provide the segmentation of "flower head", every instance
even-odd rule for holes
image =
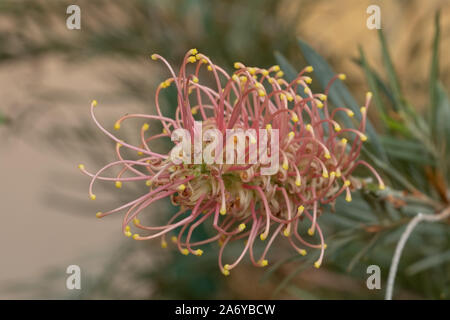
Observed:
[[[118,119],[113,127],[118,131],[125,120],[139,118],[149,122],[140,127],[140,145],[131,145],[115,136],[99,123],[94,114],[97,101],[91,103],[92,117],[97,126],[116,143],[117,159],[93,174],[80,165],[80,170],[92,178],[89,190],[90,199],[96,199],[92,186],[96,180],[113,181],[118,189],[123,183],[140,181],[146,185],[147,191],[136,199],[110,211],[97,213],[98,218],[125,210],[122,226],[124,234],[136,240],[160,238],[162,247],[168,247],[167,236],[173,233],[172,240],[182,254],[202,255],[201,245],[217,241],[220,246],[218,263],[223,274],[228,275],[248,252],[253,265],[262,267],[268,265],[267,252],[280,233],[300,255],[305,255],[310,247],[321,251],[315,266],[321,265],[326,246],[323,234],[317,220],[324,204],[332,203],[342,194],[351,202],[352,173],[359,164],[370,169],[378,180],[381,189],[385,186],[374,168],[358,158],[362,144],[367,138],[364,133],[371,94],[367,94],[365,104],[361,109],[361,119],[358,129],[341,127],[336,116],[340,113],[352,118],[355,112],[342,106],[328,111],[327,96],[333,81],[346,79],[342,74],[333,77],[323,93],[313,93],[309,86],[312,80],[307,74],[314,70],[309,66],[303,69],[292,82],[285,80],[279,66],[273,66],[267,69],[246,66],[239,62],[235,63],[235,71],[231,75],[193,48],[185,55],[178,75],[163,57],[157,54],[151,56],[153,60],[161,60],[169,69],[170,77],[162,82],[156,90],[156,115],[128,114]],[[176,145],[182,142],[172,137],[181,128],[189,133],[189,143],[200,131],[200,146],[206,149],[211,142],[206,135],[209,129],[219,133],[226,146],[213,149],[211,153],[215,161],[206,163],[191,161],[177,162],[168,154],[157,153],[149,145],[159,139],[171,136]],[[152,203],[167,197],[180,209],[163,226],[145,226],[139,218]],[[177,106],[174,119],[163,115],[159,102],[160,91],[172,85],[176,86]],[[223,251],[231,241],[242,241],[246,243],[239,258],[227,264],[222,263]],[[265,156],[275,157],[277,169],[270,174],[262,174],[267,163],[250,161],[251,151],[255,148]],[[243,150],[230,150],[228,141],[237,142],[237,137],[224,137],[226,130],[239,129],[248,133],[243,139]],[[207,224],[213,232],[209,238],[197,241],[191,239],[194,230],[201,224]],[[263,253],[257,258],[254,252],[255,241],[266,241]],[[158,121],[164,130],[160,134],[150,135],[147,130]],[[121,151],[123,147],[137,152],[137,159],[125,159]],[[225,163],[224,159],[229,151],[234,159],[241,155],[244,163]],[[104,171],[116,166],[121,171],[114,177],[103,176]],[[212,84],[202,81],[200,74],[204,75],[203,68],[211,74]],[[308,236],[301,236],[298,230],[301,223],[308,225]],[[305,237],[312,236],[317,232],[320,242],[314,243]],[[264,139],[271,139],[276,145],[266,146],[260,143]],[[194,146],[194,152],[188,152],[187,161],[198,157]],[[130,226],[131,222],[141,232],[132,234]]]

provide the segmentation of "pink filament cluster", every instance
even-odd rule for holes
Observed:
[[[94,112],[97,102],[93,101],[91,108],[92,117],[97,126],[116,143],[117,160],[107,165],[94,174],[90,173],[80,164],[80,169],[92,178],[89,190],[90,198],[94,200],[93,185],[96,180],[113,181],[119,189],[123,182],[142,181],[149,189],[136,199],[110,211],[96,213],[99,218],[125,210],[122,226],[124,234],[136,240],[160,238],[162,246],[166,247],[168,233],[179,233],[170,237],[182,254],[202,255],[203,251],[198,247],[213,242],[218,242],[220,246],[218,264],[223,274],[228,275],[248,252],[254,266],[264,266],[268,264],[266,257],[269,249],[280,232],[299,254],[306,255],[306,248],[320,249],[320,255],[314,266],[321,265],[326,246],[323,234],[317,220],[324,204],[332,203],[344,192],[347,201],[351,201],[351,190],[355,188],[357,180],[350,175],[359,164],[371,169],[381,188],[385,186],[375,170],[367,163],[358,159],[362,144],[367,138],[364,134],[371,94],[367,93],[358,129],[342,128],[335,118],[338,112],[353,118],[353,112],[344,106],[328,110],[327,97],[330,87],[335,80],[346,78],[342,74],[332,77],[324,93],[314,94],[309,87],[312,79],[305,74],[313,71],[311,66],[304,68],[293,81],[286,81],[278,65],[266,69],[246,66],[235,62],[236,71],[231,75],[195,49],[191,49],[185,56],[178,75],[163,57],[153,54],[152,60],[161,60],[169,69],[170,77],[161,83],[155,94],[156,115],[126,114],[115,123],[115,130],[120,129],[121,123],[127,119],[136,118],[160,122],[163,132],[152,136],[147,133],[150,125],[146,123],[140,129],[140,145],[136,146],[126,143],[105,129],[96,118]],[[226,164],[174,164],[168,155],[154,152],[149,144],[168,136],[176,129],[183,128],[192,132],[195,119],[201,121],[205,127],[224,131],[230,128],[279,130],[280,165],[277,174],[265,176],[259,173],[259,164],[234,165]],[[143,225],[138,217],[152,203],[167,197],[180,209],[162,226]],[[160,91],[174,83],[177,91],[177,107],[174,119],[163,115],[159,102]],[[226,264],[222,262],[224,249],[230,241],[243,241],[243,250],[236,260]],[[210,237],[199,241],[191,241],[192,233],[202,224],[207,224]],[[125,147],[139,153],[137,159],[124,159],[120,150]],[[263,253],[257,258],[254,247],[258,237],[265,243]],[[104,176],[103,171],[116,166],[120,172],[112,177]],[[301,222],[309,226],[308,235],[301,236],[299,230]],[[207,85],[199,80],[200,74],[205,75],[212,74]],[[141,232],[132,234],[130,222]],[[312,238],[317,230],[319,242],[312,242]],[[303,98],[297,92],[304,92]]]

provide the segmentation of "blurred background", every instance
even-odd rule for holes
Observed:
[[[274,0],[221,1],[201,0],[70,0],[23,1],[3,0],[0,4],[0,204],[0,299],[23,298],[168,299],[173,298],[284,299],[351,298],[380,299],[382,292],[367,290],[365,269],[370,261],[356,259],[351,266],[342,267],[343,260],[348,264],[359,250],[355,248],[351,253],[341,252],[317,271],[280,256],[278,266],[267,271],[243,263],[228,279],[222,276],[216,265],[217,250],[211,250],[201,257],[183,256],[173,250],[161,249],[158,241],[136,242],[122,236],[120,215],[97,220],[94,213],[105,208],[112,208],[137,194],[139,186],[127,186],[120,190],[105,185],[97,193],[98,201],[90,201],[87,194],[89,180],[76,169],[80,162],[93,172],[114,157],[113,143],[97,130],[90,118],[89,105],[92,98],[100,101],[99,118],[111,127],[118,116],[136,111],[153,113],[155,87],[168,76],[163,66],[150,60],[149,55],[157,51],[177,67],[187,49],[196,48],[229,71],[235,61],[266,68],[277,63],[274,53],[280,51],[298,70],[306,64],[295,39],[301,38],[322,55],[337,72],[346,72],[350,91],[361,102],[368,88],[364,73],[357,62],[359,45],[364,49],[367,61],[383,78],[383,64],[377,32],[366,27],[366,8],[372,4],[380,5],[382,27],[405,95],[420,109],[427,109],[429,66],[431,62],[435,11],[441,9],[440,79],[446,89],[450,84],[450,6],[447,0],[374,1]],[[448,298],[448,281],[445,289],[434,290],[433,284],[418,286],[416,281],[404,280],[397,293],[402,298]],[[67,265],[80,265],[82,273],[82,290],[68,291],[65,286]],[[81,7],[81,30],[68,30],[66,9],[71,3]],[[386,253],[379,259],[387,266],[381,270],[385,279],[396,241],[386,241]],[[170,211],[166,202],[151,208],[159,214]],[[168,96],[164,98],[169,105],[174,98]],[[371,117],[377,123],[375,112]]]

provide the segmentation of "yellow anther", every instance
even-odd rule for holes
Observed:
[[[115,130],[119,130],[121,126],[119,121],[117,121],[114,126],[114,128]]]
[[[327,249],[327,244],[324,243],[322,247],[323,247],[324,250]]]
[[[121,187],[122,189],[122,182],[120,181],[116,181],[115,183],[115,187],[120,189]]]
[[[228,270],[228,272],[231,268],[232,267],[228,264],[225,264],[223,268],[225,269],[223,270]]]
[[[95,194],[91,194],[90,197],[91,200],[96,200],[96,195]]]
[[[311,124],[307,124],[306,126],[306,130],[308,131],[312,131],[313,128],[312,128]]]
[[[323,178],[328,178],[329,176],[327,171],[323,171],[323,175],[322,173]]]
[[[261,233],[263,234],[260,234],[260,240],[263,241],[267,238],[267,235],[265,233]]]
[[[268,76],[269,75],[269,71],[264,69],[262,71],[262,75],[264,76]]]
[[[328,152],[326,152],[324,156],[326,159],[330,159],[331,158],[331,154]]]
[[[344,184],[346,187],[350,186],[351,182],[348,180],[347,179],[344,183]]]
[[[310,94],[311,92],[310,88],[309,87],[305,87],[304,89],[304,93],[306,94]]]
[[[298,250],[299,254],[303,256],[304,256],[308,253],[307,252],[305,249],[302,249]]]
[[[341,141],[342,144],[346,145],[348,141],[346,138],[342,138]]]
[[[273,84],[274,80],[274,78],[268,78],[268,80],[269,84]]]
[[[268,131],[272,130],[272,128],[271,124],[267,124],[266,126],[266,130]]]
[[[345,80],[346,79],[346,75],[342,73],[338,75],[338,78],[341,80]]]
[[[235,74],[233,74],[232,79],[233,80],[237,82],[239,79],[239,77]]]
[[[372,92],[371,93],[370,91],[366,93],[366,99],[368,99],[372,98],[373,95]]]
[[[316,101],[316,105],[319,109],[323,108],[324,104],[322,102],[318,101],[317,103]]]
[[[152,181],[151,180],[147,180],[145,184],[146,184],[146,186],[150,187],[152,185]]]
[[[263,268],[264,267],[268,265],[268,261],[269,260],[265,259],[261,261],[260,264]]]
[[[300,177],[297,177],[295,181],[295,185],[298,187],[302,186],[301,185],[301,181]]]
[[[327,100],[327,95],[323,94],[320,94],[319,97],[320,100],[325,101]]]
[[[251,67],[249,68],[248,69],[249,73],[252,75],[254,75],[256,73],[256,69]]]
[[[139,234],[135,234],[131,237],[135,240],[138,240],[140,236]]]
[[[125,231],[127,232],[124,232],[124,235],[128,237],[131,237],[132,235],[133,234],[129,231]]]
[[[82,164],[79,164],[78,167],[80,170],[84,170],[85,168],[86,167]]]
[[[201,256],[203,254],[203,250],[199,249],[198,249],[194,251],[194,254],[197,256]]]
[[[360,111],[362,114],[366,113],[366,106],[365,108],[364,106],[360,108]]]
[[[157,60],[158,58],[156,54],[152,54],[151,57],[152,60]]]
[[[354,116],[354,112],[350,110],[349,111],[348,109],[347,114],[349,117],[353,117]]]
[[[281,100],[285,100],[286,99],[286,95],[282,93],[279,95],[279,97]]]
[[[163,134],[167,134],[168,133],[166,129],[164,127],[162,131]]]
[[[164,240],[162,240],[161,245],[162,248],[167,248],[168,245],[166,241]]]
[[[196,55],[198,52],[199,51],[195,48],[191,48],[193,49],[190,49],[189,54],[192,55]]]
[[[184,191],[186,188],[187,187],[183,184],[182,184],[178,186],[177,189],[179,191]]]
[[[137,153],[140,157],[141,155],[142,157],[143,153],[142,151],[138,151]]]
[[[336,176],[336,172],[332,171],[331,173],[330,171],[330,178],[334,178]]]
[[[341,128],[339,124],[335,124],[334,126],[334,130],[337,132],[341,131]]]
[[[136,226],[140,225],[140,220],[138,218],[134,218],[133,221],[133,222]]]
[[[316,261],[314,264],[315,268],[320,268],[321,264],[321,262],[320,261]]]
[[[240,69],[243,65],[239,62],[235,62],[234,64],[234,68],[236,69]]]
[[[194,115],[198,113],[196,112],[198,112],[196,107],[195,107],[191,109],[191,113]]]
[[[213,69],[210,64],[209,66],[208,64],[207,69],[208,71],[212,71]]]
[[[225,276],[229,276],[230,274],[231,273],[227,270],[223,269],[222,272]]]
[[[194,83],[198,83],[199,81],[198,77],[194,76],[193,75],[192,80]]]
[[[289,139],[293,139],[295,136],[295,132],[292,131],[288,133],[288,135]]]
[[[337,178],[341,177],[341,172],[339,168],[336,170],[336,176]]]
[[[288,170],[289,168],[288,162],[283,162],[282,167],[284,170]]]
[[[307,84],[311,84],[312,82],[312,78],[306,76],[305,78],[304,76],[304,80]]]
[[[281,79],[277,79],[277,83],[280,85],[282,85],[284,83],[284,79],[280,78]]]
[[[379,189],[382,190],[386,189],[385,188],[385,187],[384,183],[380,183],[379,185]]]
[[[307,231],[310,236],[313,236],[315,232],[315,230],[311,228],[309,228],[308,231]]]
[[[367,139],[368,139],[366,135],[362,134],[360,136],[361,141],[367,141]]]
[[[246,83],[248,79],[247,78],[246,76],[240,76],[239,78],[242,83]]]
[[[294,100],[293,96],[289,93],[287,93],[286,96],[287,96],[287,100],[290,102]]]
[[[204,64],[208,63],[208,61],[207,60],[203,58],[202,60],[201,58],[201,63]],[[196,55],[196,57],[197,57],[197,56]]]
[[[96,215],[97,218],[101,218],[102,216],[102,212],[97,212]]]
[[[284,72],[282,71],[280,71],[276,73],[276,76],[280,78],[284,76]]]
[[[203,61],[207,61],[204,59],[203,60],[199,54],[196,54],[195,57],[198,62],[199,60],[201,64],[205,62]]]
[[[290,231],[287,227],[283,232],[283,234],[285,237],[289,237],[290,235]]]
[[[171,240],[175,245],[178,241],[178,240],[176,236],[172,236],[171,239]]]
[[[273,71],[277,72],[281,70],[280,69],[279,65],[275,65],[271,68],[273,68]]]
[[[294,123],[298,122],[299,120],[299,119],[296,113],[293,113],[291,119]]]
[[[93,107],[97,106],[98,102],[97,104],[97,100],[92,100],[91,104]]]
[[[195,56],[191,56],[186,60],[191,63],[195,63],[196,61],[196,60]]]
[[[352,200],[351,194],[347,194],[345,199],[347,202],[351,202]]]
[[[189,255],[189,250],[185,248],[186,249],[182,249],[181,252],[183,255]]]
[[[305,209],[303,205],[300,205],[297,210],[297,215],[301,215],[303,213],[304,209]]]
[[[305,69],[306,72],[310,73],[314,71],[314,68],[311,66],[307,66]]]
[[[241,223],[238,228],[241,233],[243,230],[245,230],[246,226],[244,223]]]
[[[125,227],[125,232],[128,231],[130,231],[130,226],[128,225],[126,226]]]
[[[223,215],[225,215],[227,212],[226,208],[224,207],[223,206],[220,210],[220,214]]]
[[[260,89],[259,91],[258,89],[258,94],[260,97],[264,97],[266,94],[266,92],[264,90]]]

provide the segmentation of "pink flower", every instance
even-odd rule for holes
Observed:
[[[113,210],[96,213],[99,218],[125,210],[122,226],[124,234],[136,240],[160,238],[162,246],[167,247],[167,235],[179,229],[178,235],[171,237],[182,254],[202,255],[201,245],[213,242],[220,243],[218,264],[223,274],[227,275],[243,258],[247,251],[254,266],[264,266],[268,264],[266,257],[269,249],[280,232],[299,254],[306,255],[306,248],[320,249],[320,256],[314,266],[320,267],[326,246],[321,229],[317,222],[323,204],[333,203],[344,192],[347,201],[351,201],[352,173],[357,166],[364,165],[372,171],[382,190],[385,186],[376,171],[367,163],[358,159],[362,144],[367,138],[364,134],[367,110],[371,99],[371,93],[367,93],[365,105],[361,109],[362,118],[358,129],[342,128],[335,119],[336,113],[345,113],[349,118],[354,115],[350,109],[341,107],[328,111],[327,95],[331,85],[337,78],[344,80],[345,74],[336,75],[329,83],[324,93],[314,94],[309,87],[311,80],[306,74],[314,70],[309,66],[303,69],[292,82],[286,82],[278,65],[265,69],[235,63],[236,71],[231,75],[193,48],[186,54],[178,75],[164,58],[156,54],[152,55],[152,60],[160,60],[168,67],[171,76],[160,84],[156,92],[156,115],[128,114],[118,120],[114,126],[117,131],[126,119],[137,118],[160,122],[164,132],[152,136],[148,135],[149,124],[145,123],[140,130],[141,145],[134,146],[123,141],[104,128],[96,118],[94,112],[97,102],[93,101],[91,107],[92,118],[98,127],[116,143],[117,160],[108,164],[95,174],[91,174],[80,164],[81,171],[92,177],[88,194],[94,200],[93,185],[96,180],[113,181],[119,189],[123,182],[141,181],[146,183],[148,191],[136,199]],[[261,175],[262,163],[250,163],[237,165],[216,163],[206,164],[174,163],[170,156],[153,151],[149,143],[164,137],[170,137],[175,130],[182,128],[193,134],[195,120],[202,121],[202,129],[216,129],[222,133],[229,129],[266,129],[269,135],[278,130],[279,171],[271,175]],[[169,196],[173,204],[181,209],[162,226],[145,226],[138,218],[150,204]],[[160,92],[173,83],[176,87],[178,103],[174,120],[163,115],[158,101]],[[222,260],[224,250],[230,241],[245,241],[245,248],[234,262],[224,264]],[[200,241],[191,241],[192,232],[201,224],[208,224],[215,233],[211,237]],[[300,222],[309,225],[308,233],[311,237],[317,232],[321,242],[313,243],[301,236],[298,231]],[[199,79],[201,68],[206,68],[212,75],[213,85],[202,84]],[[266,243],[263,254],[258,259],[252,250],[258,238]],[[136,151],[141,156],[134,160],[124,159],[121,153],[123,147]],[[103,171],[116,166],[121,170],[116,177],[103,177]],[[249,157],[250,144],[260,141],[261,137],[258,133],[254,141],[245,141],[245,156]],[[132,234],[130,226],[131,221],[142,232]],[[224,156],[225,150],[215,155],[216,159]],[[296,93],[300,90],[305,93],[304,99]],[[268,147],[269,154],[276,149]]]

